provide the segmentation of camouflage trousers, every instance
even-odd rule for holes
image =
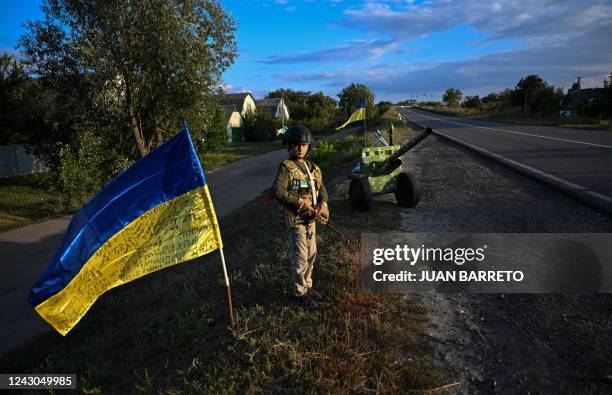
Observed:
[[[293,292],[295,296],[300,296],[306,293],[312,286],[312,273],[317,253],[316,238],[316,222],[311,222],[295,223],[289,229],[289,245],[291,250],[292,260],[292,267],[291,267],[293,283]]]

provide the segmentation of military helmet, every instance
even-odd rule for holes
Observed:
[[[293,144],[311,144],[313,140],[311,132],[305,127],[301,125],[296,125],[289,127],[285,133],[284,142],[290,146]]]

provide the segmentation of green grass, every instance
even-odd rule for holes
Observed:
[[[351,135],[340,139],[319,141],[309,156],[309,160],[313,161],[321,167],[325,174],[339,164],[358,159],[364,144],[363,136],[355,136]],[[391,108],[380,117],[369,121],[368,127],[367,142],[368,146],[372,145],[374,141],[374,136],[373,132],[377,129],[381,131],[388,143],[389,137],[388,132],[392,121],[394,125],[394,144],[400,144],[406,140],[411,134],[411,129],[409,125],[405,126],[398,119],[398,113],[395,109]]]
[[[34,174],[0,179],[0,232],[3,232],[67,213],[60,208],[58,193],[53,191],[48,180],[50,176],[46,174]]]
[[[436,387],[443,383],[441,374],[431,361],[432,350],[419,340],[426,336],[422,325],[428,320],[427,311],[417,300],[391,294],[369,294],[360,291],[359,233],[371,231],[383,232],[396,229],[398,218],[391,209],[384,210],[391,203],[377,202],[371,212],[357,215],[351,211],[346,200],[330,202],[333,223],[346,231],[347,240],[320,226],[318,233],[318,255],[313,282],[329,303],[318,310],[305,310],[291,299],[290,258],[285,242],[286,234],[276,204],[263,204],[255,200],[220,222],[233,290],[236,324],[234,331],[228,330],[222,271],[217,253],[161,271],[109,292],[98,301],[75,329],[64,338],[54,333],[42,335],[26,345],[0,358],[0,365],[8,372],[76,372],[81,393],[253,393],[257,392],[328,393],[403,392]]]
[[[246,143],[239,145],[227,147],[220,151],[216,152],[201,152],[199,155],[204,171],[210,171],[230,163],[250,156],[262,154],[274,150],[283,148],[279,141],[272,141],[270,142],[262,142]]]
[[[62,205],[60,201],[60,194],[52,186],[52,175],[48,173],[41,173],[0,179],[0,233],[70,213]],[[273,150],[282,148],[279,142],[264,142],[262,143],[247,143],[242,145],[229,147],[219,152],[206,152],[199,154],[205,171],[209,171],[246,157],[261,154]]]

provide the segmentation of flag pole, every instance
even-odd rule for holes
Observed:
[[[366,123],[367,113],[365,107],[364,109],[364,144],[364,148],[367,147],[367,134]]]
[[[227,293],[228,311],[228,315],[230,322],[232,328],[234,328],[235,324],[233,313],[232,299],[231,294],[231,290],[225,260],[223,250],[223,248],[219,248],[221,260],[224,276],[226,289]]]

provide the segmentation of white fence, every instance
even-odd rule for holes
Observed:
[[[2,178],[19,175],[36,173],[46,171],[47,169],[39,159],[31,155],[26,153],[23,147],[19,145],[0,145],[0,178]]]

